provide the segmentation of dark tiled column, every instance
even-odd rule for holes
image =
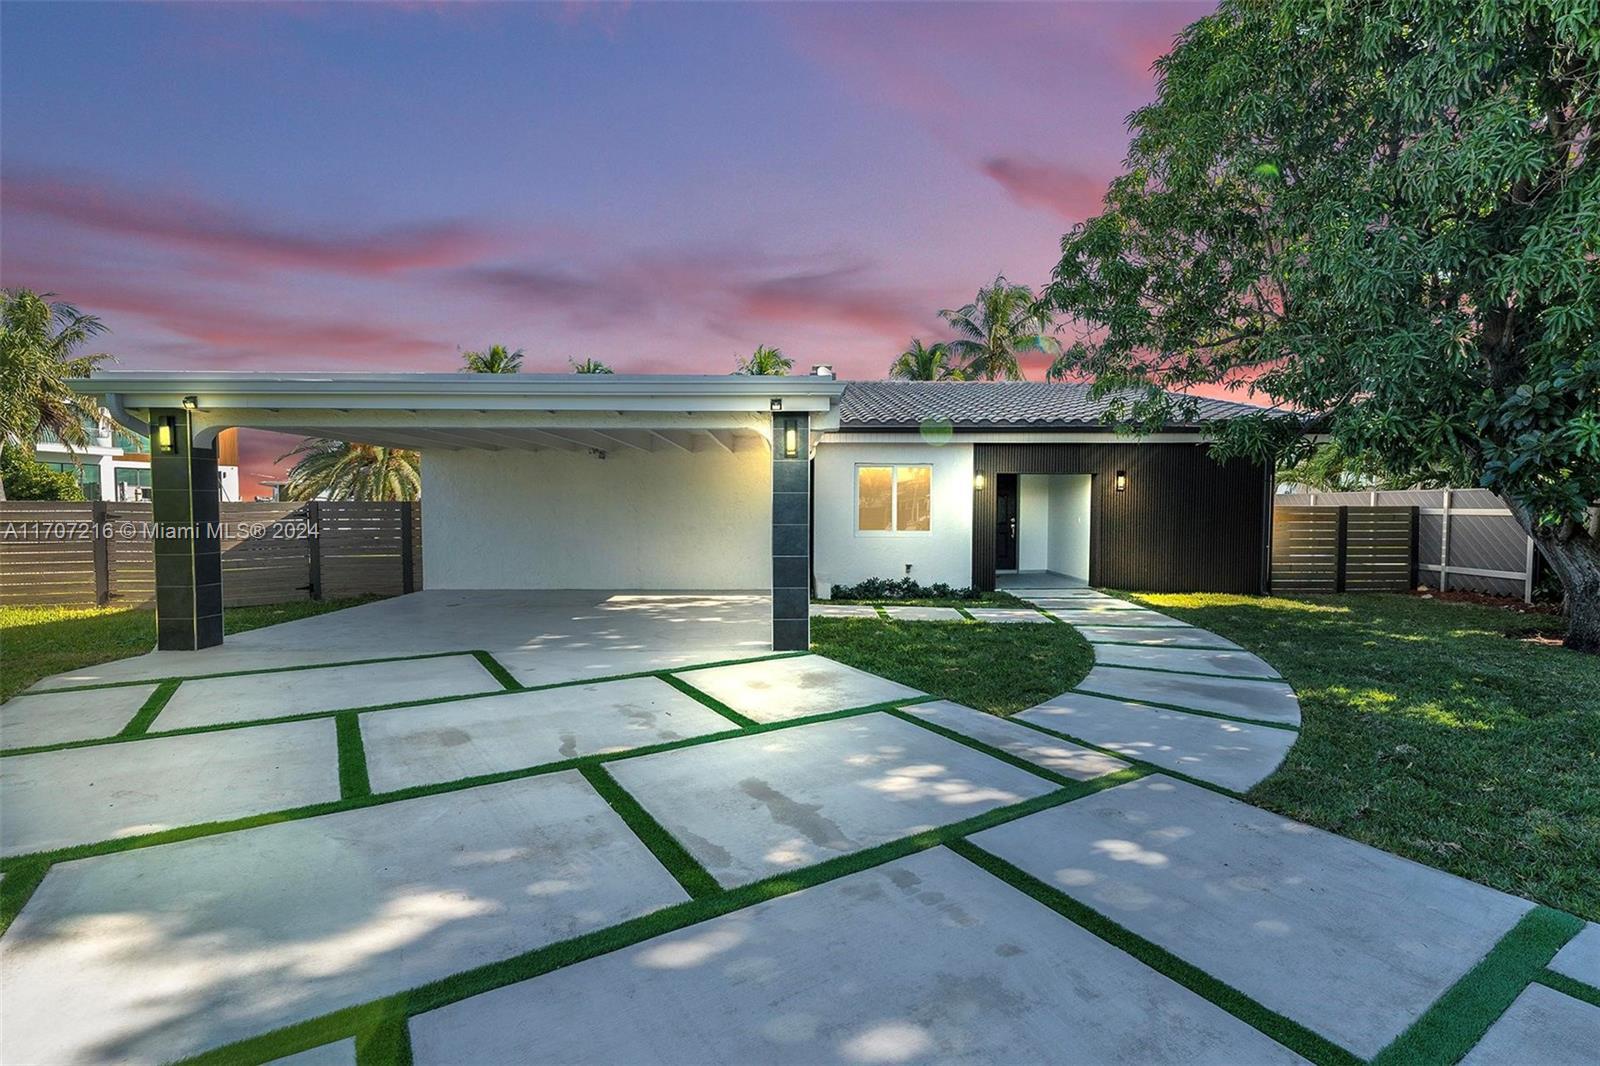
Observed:
[[[773,651],[807,650],[809,646],[810,552],[810,470],[808,454],[808,415],[773,414],[773,460],[772,555]]]
[[[192,412],[182,409],[150,410],[153,520],[157,528],[154,542],[158,644],[161,650],[195,650],[223,643],[219,491],[216,449],[193,444]]]

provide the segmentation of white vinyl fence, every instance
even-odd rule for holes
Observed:
[[[1536,548],[1502,500],[1488,489],[1455,489],[1282,494],[1275,497],[1276,507],[1391,506],[1418,507],[1417,560],[1419,583],[1437,588],[1470,590],[1500,595],[1518,595],[1531,603],[1536,569]]]

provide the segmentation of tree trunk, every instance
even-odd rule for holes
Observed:
[[[1563,589],[1567,622],[1565,647],[1591,653],[1600,653],[1600,545],[1584,526],[1568,522],[1558,529],[1534,528],[1527,508],[1517,500],[1507,499],[1510,508],[1560,581]]]

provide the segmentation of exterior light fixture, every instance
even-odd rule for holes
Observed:
[[[769,404],[770,410],[774,412],[779,412],[783,410],[783,398],[775,397],[770,399]]]
[[[1115,475],[1115,490],[1119,492],[1125,491],[1127,487],[1127,476],[1126,471],[1118,470]]]
[[[784,457],[791,459],[796,458],[798,453],[797,430],[791,422],[784,430]]]
[[[981,492],[985,488],[987,481],[985,475],[981,473],[976,473],[973,479],[973,486],[975,490]]]
[[[196,396],[190,395],[182,398],[181,405],[185,410],[195,410],[198,406],[198,401]]]
[[[162,416],[156,426],[156,445],[162,453],[171,454],[176,452],[175,439],[175,418],[171,416]]]

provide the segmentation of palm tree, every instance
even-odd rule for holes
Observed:
[[[592,358],[587,358],[581,362],[574,360],[569,360],[573,372],[580,374],[614,374],[614,370],[602,362]]]
[[[75,350],[107,329],[99,319],[63,302],[52,302],[53,293],[40,294],[21,288],[0,291],[0,449],[17,448],[30,458],[37,435],[48,430],[71,449],[88,444],[88,426],[97,424],[100,410],[90,398],[79,395],[67,384],[68,379],[87,377],[111,356],[104,353],[76,355]],[[5,499],[3,479],[0,479],[0,500]]]
[[[340,441],[327,438],[308,438],[293,450],[278,458],[278,462],[298,456],[289,472],[283,495],[292,500],[328,499],[352,501],[396,501],[415,500],[420,497],[420,457],[416,451]]]
[[[1051,324],[1048,314],[1036,306],[1033,294],[1027,286],[1008,282],[1002,274],[990,285],[980,289],[974,302],[955,310],[941,310],[939,315],[954,328],[959,337],[947,343],[951,352],[962,361],[962,370],[966,377],[987,380],[1001,378],[1016,380],[1024,378],[1018,360],[1018,352],[1028,349],[1058,354],[1061,345],[1047,334]]]
[[[736,373],[745,375],[766,376],[786,376],[793,366],[793,360],[783,355],[780,349],[768,346],[759,346],[749,357],[739,359]]]
[[[511,353],[504,345],[496,344],[481,352],[473,351],[464,353],[464,361],[463,372],[474,373],[507,374],[520,372],[524,353],[521,348]]]
[[[961,367],[953,364],[949,347],[943,343],[936,343],[931,346],[924,346],[920,339],[914,339],[892,364],[889,373],[890,377],[910,381],[942,381],[963,380],[965,376]]]

